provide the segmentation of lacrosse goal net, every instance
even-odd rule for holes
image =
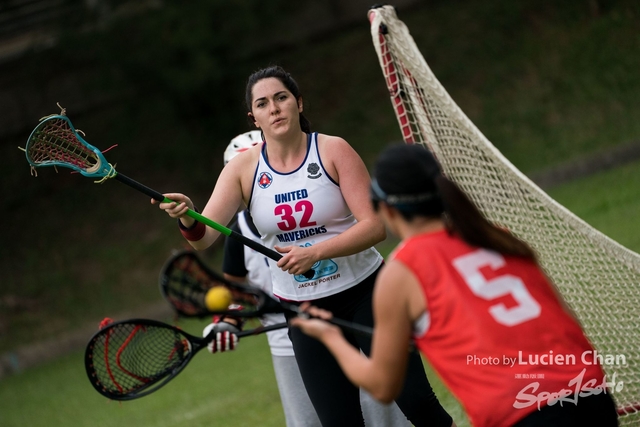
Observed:
[[[627,249],[590,226],[550,197],[508,161],[475,126],[452,99],[436,78],[417,47],[407,27],[397,16],[392,6],[374,7],[369,12],[373,42],[388,89],[404,142],[420,144],[431,150],[441,163],[444,173],[466,192],[490,221],[507,228],[534,248],[542,266],[580,319],[587,335],[600,355],[624,356],[626,365],[604,365],[608,382],[614,379],[618,386],[613,394],[620,416],[620,425],[633,425],[639,423],[640,399],[640,336],[637,329],[640,316],[640,255]]]

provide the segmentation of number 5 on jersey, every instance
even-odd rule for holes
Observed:
[[[504,303],[498,303],[489,307],[489,312],[498,323],[508,326],[514,326],[539,316],[541,311],[540,305],[532,296],[527,289],[523,281],[518,277],[510,274],[506,274],[487,280],[479,270],[483,267],[489,267],[495,270],[505,265],[505,259],[498,253],[482,249],[473,252],[455,259],[452,264],[462,276],[469,288],[475,295],[488,301],[508,295],[512,296],[517,303],[515,307],[507,308]]]

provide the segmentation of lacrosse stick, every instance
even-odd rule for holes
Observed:
[[[173,201],[165,197],[160,193],[116,171],[114,166],[108,162],[101,151],[88,143],[73,125],[62,108],[61,115],[53,115],[43,118],[29,136],[25,149],[27,161],[34,168],[46,166],[58,166],[72,169],[87,177],[99,178],[98,182],[103,182],[108,179],[113,178],[143,193],[159,202],[169,203]],[[248,238],[189,209],[186,215],[216,230],[224,235],[234,239],[275,261],[281,260],[282,255]],[[310,269],[302,275],[308,279],[312,279],[316,273]]]
[[[104,327],[90,339],[85,351],[85,369],[90,382],[99,393],[112,400],[130,400],[147,395],[159,389],[181,372],[196,354],[217,337],[215,328],[204,339],[189,334],[176,327],[157,321],[145,319],[131,319],[112,323]],[[286,323],[246,330],[235,334],[240,338],[286,327]]]
[[[172,256],[162,269],[160,276],[160,284],[161,292],[167,298],[181,299],[182,309],[187,311],[198,316],[216,314],[244,318],[253,318],[272,313],[292,313],[307,316],[297,305],[275,299],[260,288],[244,285],[229,281],[210,268],[192,251],[181,251]],[[242,309],[208,311],[203,301],[207,291],[216,286],[224,287],[230,291],[232,304],[240,305]],[[329,322],[350,332],[367,336],[372,336],[373,328],[336,318],[332,318]],[[205,284],[205,289],[193,290],[193,281]]]

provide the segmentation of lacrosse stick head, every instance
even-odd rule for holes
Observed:
[[[102,154],[100,150],[86,142],[70,121],[65,115],[53,115],[42,119],[32,132],[27,141],[25,149],[27,160],[32,167],[53,166],[58,166],[72,169],[88,177],[104,178],[113,174],[114,170]]]
[[[156,391],[183,370],[195,353],[205,346],[201,341],[173,326],[146,319],[133,319],[113,323],[103,328],[90,339],[85,351],[85,369],[90,382],[99,393],[110,399],[117,400],[129,400],[141,397]]]
[[[170,257],[161,270],[159,281],[161,294],[179,315],[186,317],[203,317],[218,314],[222,315],[227,314],[237,317],[256,317],[266,312],[265,310],[277,310],[279,307],[273,308],[270,299],[261,289],[242,285],[228,281],[205,264],[192,250],[178,251]],[[224,287],[231,293],[231,304],[242,306],[241,310],[236,309],[215,311],[208,310],[205,303],[205,296],[210,289],[217,286]]]

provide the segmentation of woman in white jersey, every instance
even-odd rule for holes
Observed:
[[[369,176],[363,161],[344,139],[311,132],[309,123],[303,115],[302,97],[294,78],[280,67],[272,66],[255,72],[248,79],[246,93],[248,116],[264,136],[264,143],[239,154],[221,171],[211,197],[201,213],[217,223],[228,224],[243,201],[247,206],[265,245],[283,253],[283,258],[276,263],[269,261],[274,293],[277,297],[296,303],[311,301],[317,306],[332,311],[337,317],[367,325],[373,325],[371,297],[376,274],[383,260],[373,246],[385,238],[384,227],[369,204]],[[324,427],[364,426],[358,390],[343,373],[333,357],[323,345],[296,328],[290,328],[289,332],[304,385]],[[396,402],[408,419],[416,426],[450,426],[452,421],[431,390],[419,355],[413,351],[407,368],[411,372]],[[170,193],[165,195],[176,202],[159,204],[171,217],[178,218],[182,233],[195,249],[207,249],[220,234],[184,214],[195,205],[184,194]],[[368,355],[372,340],[346,334],[351,343]],[[316,274],[308,280],[302,274],[313,267]]]
[[[285,328],[267,332],[275,375],[285,415],[286,427],[319,427],[321,424],[306,391],[295,359],[293,347]],[[268,293],[273,294],[268,259],[263,255],[233,239],[226,239],[224,247],[223,272],[226,279],[256,286]],[[409,423],[395,403],[387,405],[377,402],[367,393],[361,390],[361,403],[366,427],[409,427]],[[233,157],[257,144],[262,144],[262,136],[260,131],[254,130],[234,137],[223,154],[225,166]],[[260,235],[255,226],[248,210],[243,210],[236,216],[236,220],[229,228],[260,243]],[[268,314],[259,319],[264,326],[285,322],[284,314]]]

